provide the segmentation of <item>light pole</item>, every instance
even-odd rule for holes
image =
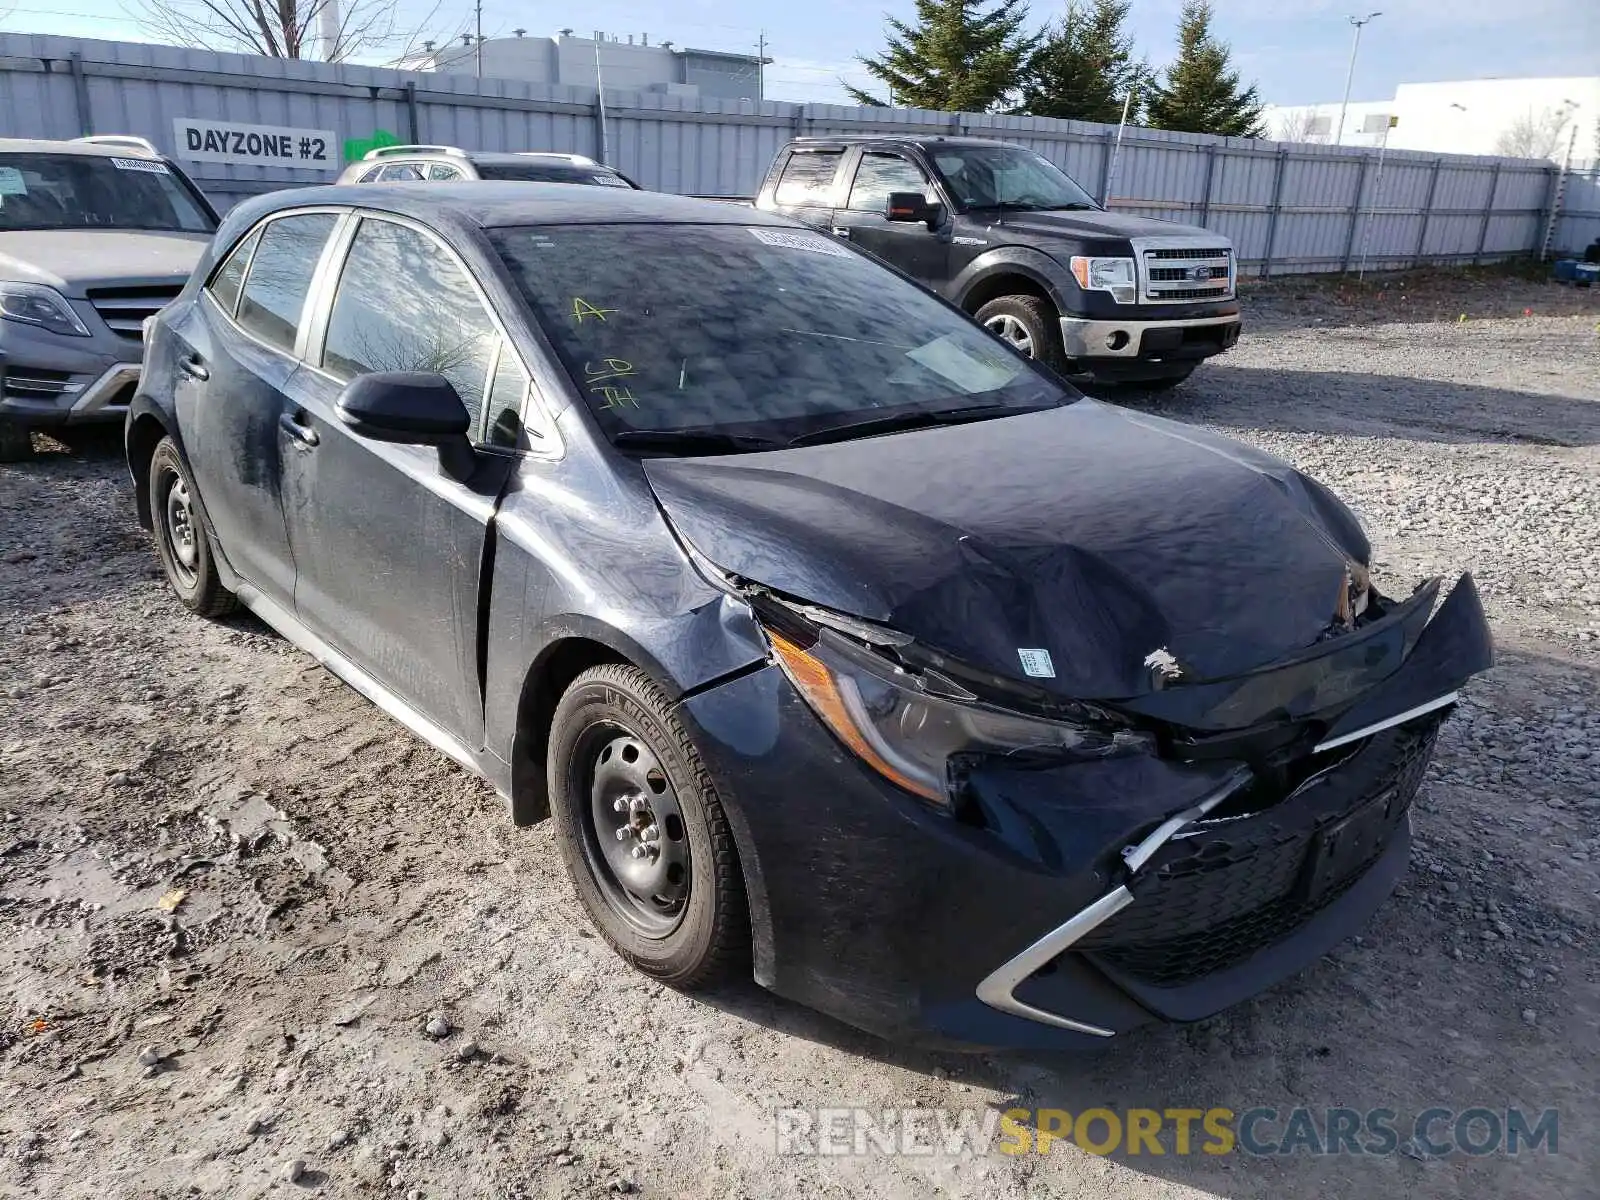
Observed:
[[[1342,145],[1342,138],[1362,31],[1363,26],[1383,13],[1375,10],[1362,19],[1351,15],[1347,19],[1356,28],[1349,63],[1343,99],[1341,106],[1338,126],[1335,132],[1334,145]]]

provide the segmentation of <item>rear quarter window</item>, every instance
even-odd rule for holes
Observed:
[[[242,285],[252,254],[260,236],[260,229],[255,229],[239,242],[222,266],[216,271],[207,287],[217,304],[230,315],[235,314]]]

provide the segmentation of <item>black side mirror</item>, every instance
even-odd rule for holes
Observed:
[[[377,372],[358,376],[344,389],[335,406],[340,419],[358,435],[374,440],[394,443],[437,446],[444,469],[457,479],[470,475],[475,461],[467,434],[471,425],[470,415],[454,386],[440,374],[416,372]]]
[[[885,205],[884,216],[889,222],[924,223],[931,231],[943,222],[944,215],[943,204],[929,203],[921,193],[909,192],[890,193]]]

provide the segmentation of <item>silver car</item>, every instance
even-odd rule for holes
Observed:
[[[210,203],[178,166],[141,138],[104,136],[64,141],[0,139],[0,461],[16,461],[32,454],[31,430],[122,419],[140,373],[144,321],[177,295],[212,237],[218,218]]]
[[[396,145],[374,149],[340,173],[338,184],[384,182],[486,180],[570,183],[638,189],[638,185],[618,171],[583,155],[540,151],[518,152],[469,152],[456,147],[441,145]]]

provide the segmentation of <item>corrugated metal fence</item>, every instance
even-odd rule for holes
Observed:
[[[753,195],[778,147],[795,135],[914,132],[995,136],[1030,146],[1059,165],[1116,210],[1204,225],[1232,237],[1246,270],[1261,275],[1495,260],[1539,249],[1555,194],[1555,169],[1539,161],[1313,146],[1129,129],[1118,156],[1112,126],[1037,118],[778,103],[757,104],[607,90],[603,108],[592,89],[262,58],[188,49],[36,35],[0,34],[0,136],[70,137],[89,132],[139,134],[181,159],[173,121],[192,119],[332,131],[355,154],[374,139],[441,143],[482,150],[553,149],[601,157],[652,189],[711,195]],[[252,193],[330,180],[331,174],[288,166],[206,162],[192,166],[193,175],[223,208]],[[1600,182],[1573,178],[1554,240],[1556,247],[1579,248],[1600,231]]]

